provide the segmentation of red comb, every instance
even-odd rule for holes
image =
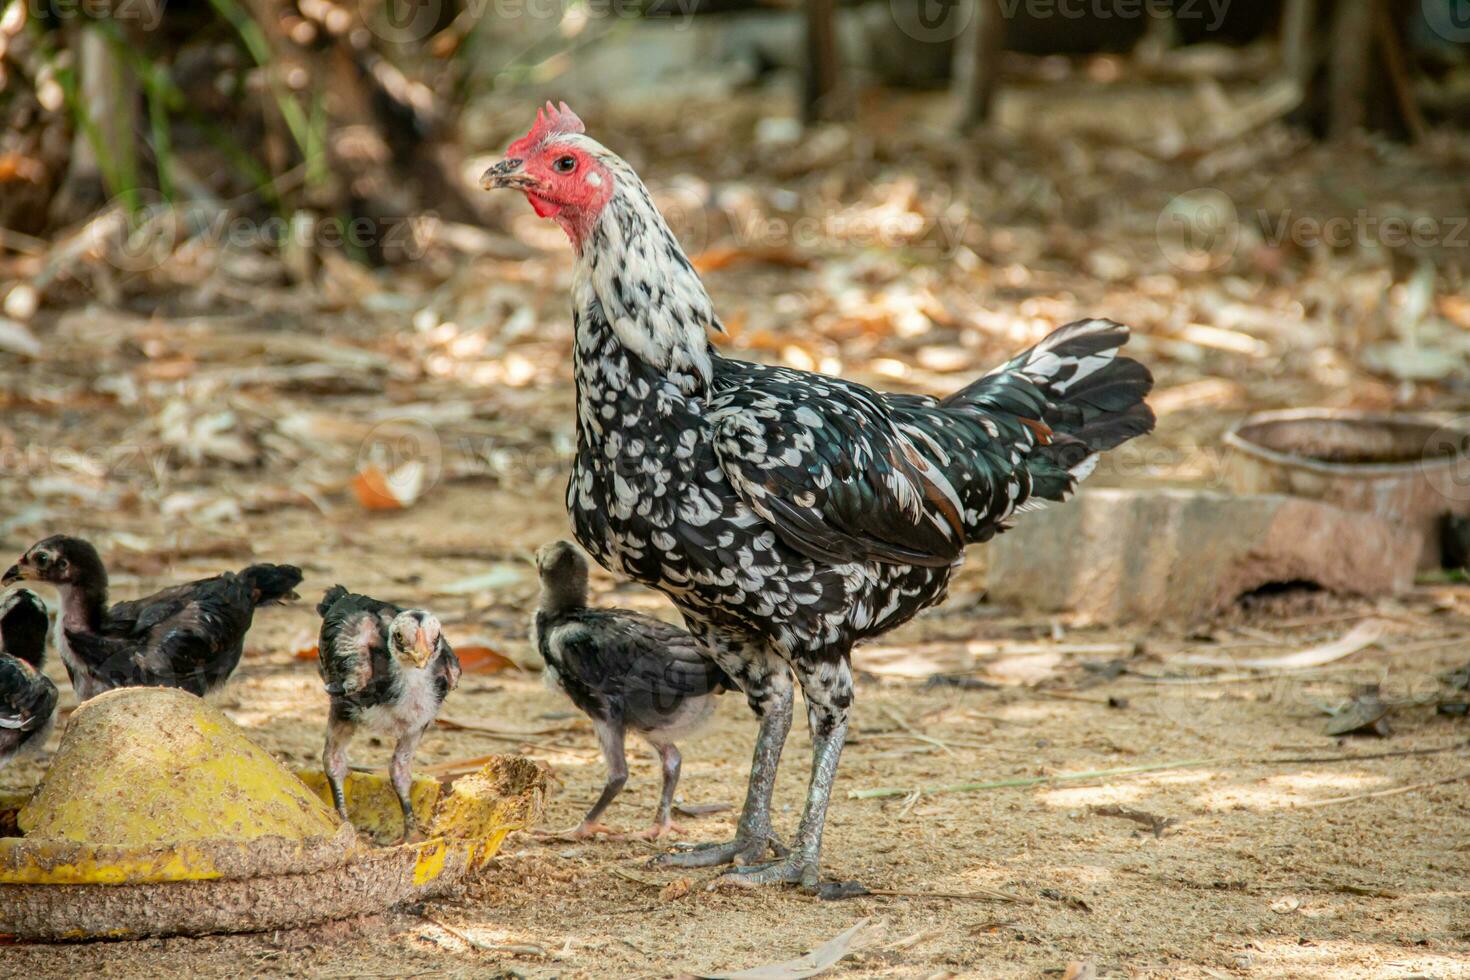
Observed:
[[[585,126],[564,101],[555,107],[549,100],[544,108],[538,109],[535,123],[528,134],[510,145],[506,154],[511,157],[524,157],[538,145],[554,135],[580,134],[585,132]]]

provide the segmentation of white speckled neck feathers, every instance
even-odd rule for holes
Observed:
[[[572,138],[595,153],[612,174],[615,189],[578,254],[573,287],[573,301],[583,324],[593,317],[595,304],[623,347],[669,378],[687,395],[707,388],[713,374],[708,329],[723,330],[702,281],[662,217],[640,179],[623,160],[584,136]]]

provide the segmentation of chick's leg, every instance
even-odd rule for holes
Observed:
[[[808,717],[813,745],[812,769],[806,805],[791,853],[772,863],[753,867],[732,869],[719,878],[719,883],[748,886],[798,882],[806,891],[817,891],[820,881],[820,851],[827,812],[836,772],[848,729],[848,710],[852,699],[851,672],[844,656],[839,662],[797,666],[808,708]]]
[[[649,839],[657,839],[669,833],[683,833],[683,829],[672,821],[672,803],[681,772],[681,756],[676,746],[672,743],[654,743],[660,758],[662,773],[662,790],[659,805],[654,825],[641,835]]]
[[[760,727],[756,742],[745,802],[734,841],[698,845],[687,850],[659,856],[655,862],[664,866],[705,867],[728,863],[747,864],[762,860],[769,849],[779,852],[783,850],[774,837],[770,814],[771,799],[780,758],[792,719],[794,693],[790,674],[785,665],[771,656],[762,664],[734,661],[727,666],[723,657],[719,661],[722,667],[742,684],[749,703],[760,719]]]
[[[324,772],[330,788],[335,808],[344,822],[350,822],[346,804],[343,785],[349,766],[347,750],[355,732],[354,725],[334,715],[329,720],[323,757]]]
[[[604,787],[599,797],[578,826],[568,830],[549,833],[544,836],[565,840],[580,840],[602,835],[620,837],[622,832],[599,822],[599,817],[621,792],[626,784],[628,773],[625,751],[625,734],[621,719],[594,720],[594,726],[608,771]]]
[[[401,841],[405,843],[423,840],[423,836],[418,827],[411,800],[412,778],[412,762],[424,730],[420,729],[401,736],[396,746],[389,768],[390,780],[400,803],[403,815],[404,829]]]

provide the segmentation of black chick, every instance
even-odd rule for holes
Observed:
[[[0,604],[0,769],[22,752],[39,748],[44,743],[53,721],[58,700],[57,687],[40,671],[43,661],[48,622],[46,607],[34,593],[20,588],[6,596]]]
[[[653,839],[678,829],[671,820],[672,799],[680,776],[681,757],[674,740],[696,733],[708,721],[713,709],[713,695],[737,688],[733,681],[703,653],[689,632],[655,618],[627,610],[590,608],[587,604],[587,558],[569,541],[557,541],[542,547],[535,557],[543,591],[532,625],[532,638],[546,664],[546,678],[592,720],[609,771],[602,794],[578,827],[557,836],[583,838],[599,833],[617,834],[597,820],[626,784],[625,737],[629,728],[642,736],[659,754],[664,782],[655,824],[643,835]]]
[[[147,597],[108,606],[108,574],[95,548],[86,540],[56,534],[36,544],[0,578],[0,586],[23,580],[46,582],[58,588],[61,605],[57,647],[79,702],[120,686],[173,686],[200,696],[224,684],[238,664],[243,653],[243,641],[256,607],[298,597],[292,590],[301,580],[301,570],[291,565],[260,564],[166,589]]]
[[[349,820],[342,785],[348,769],[347,749],[359,726],[394,736],[397,741],[388,773],[404,814],[404,841],[421,839],[411,805],[412,761],[420,739],[462,674],[459,660],[443,637],[439,620],[423,609],[407,609],[348,591],[338,584],[327,591],[316,609],[323,619],[320,635],[318,667],[331,702],[323,763],[336,808],[343,821]]]

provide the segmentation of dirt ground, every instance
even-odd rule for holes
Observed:
[[[792,891],[708,892],[705,877],[646,867],[659,843],[561,843],[516,834],[486,874],[449,899],[363,921],[264,935],[0,948],[0,975],[199,975],[656,977],[736,971],[797,956],[866,921],[836,977],[1470,977],[1470,735],[1465,718],[1436,713],[1444,673],[1470,661],[1470,588],[1445,582],[1375,602],[1308,593],[1254,597],[1210,623],[1100,630],[985,603],[984,549],[975,549],[947,604],[857,654],[857,706],[825,838],[826,873],[900,894],[824,903]],[[326,263],[322,291],[251,280],[255,266],[225,255],[161,304],[46,309],[32,326],[44,352],[0,364],[0,558],[62,529],[94,537],[111,564],[117,598],[254,560],[294,561],[306,570],[302,603],[258,615],[241,669],[217,702],[287,763],[315,764],[327,708],[313,665],[294,653],[315,641],[314,599],[331,583],[434,608],[457,645],[477,640],[530,665],[531,549],[568,531],[561,497],[572,430],[566,248],[507,199],[504,225],[529,252],[392,273],[392,282]],[[1369,200],[1445,215],[1464,213],[1466,144],[1319,149],[1277,126],[1192,157],[1164,161],[1096,119],[1101,105],[1080,86],[1030,115],[1023,90],[1003,107],[1014,129],[966,149],[938,137],[942,100],[895,99],[866,110],[859,137],[819,136],[790,148],[729,145],[768,109],[748,99],[713,107],[691,126],[586,118],[641,167],[657,194],[693,172],[727,193],[719,214],[821,218],[832,237],[809,247],[768,224],[770,242],[710,222],[700,254],[734,354],[835,371],[899,390],[950,390],[1057,323],[1095,312],[1132,323],[1135,349],[1157,374],[1160,430],[1098,473],[1100,484],[1216,486],[1218,433],[1247,410],[1291,405],[1470,410],[1464,378],[1421,384],[1365,367],[1411,308],[1452,349],[1470,330],[1462,277],[1443,256],[1265,241],[1247,219],[1236,252],[1191,270],[1161,254],[1158,218],[1175,194],[1222,187],[1244,218],[1258,208],[1320,218]],[[424,741],[419,765],[518,751],[550,767],[556,781],[546,826],[571,826],[596,796],[604,773],[589,727],[530,669],[466,675],[446,716],[541,733],[524,739],[438,729]],[[742,699],[725,696],[709,733],[686,745],[681,801],[732,809],[683,821],[689,841],[728,837],[742,796],[756,727]],[[355,466],[401,446],[401,417],[430,430],[436,479],[406,511],[366,513],[345,488]],[[1338,638],[1369,618],[1386,628],[1376,644],[1317,671],[1289,675],[1181,665],[1184,653],[1277,654]],[[1393,706],[1391,736],[1327,737],[1326,713],[1371,682]],[[659,783],[653,754],[635,746],[629,785],[608,819],[633,830],[650,819]],[[789,739],[775,801],[778,831],[795,828],[810,748],[800,722]],[[1188,93],[1134,115],[1135,135],[1192,122]],[[670,612],[661,597],[597,574],[598,601]],[[967,200],[977,219],[940,242],[932,216]],[[41,778],[45,757],[0,771],[0,789],[21,789]],[[863,216],[902,240],[840,239]],[[945,670],[988,682],[966,688],[925,683]],[[387,746],[359,743],[355,762],[386,765]],[[507,110],[492,145],[525,121]],[[954,783],[1022,783],[944,793]]]
[[[977,605],[976,574],[965,579],[951,603],[856,659],[888,669],[894,650],[913,649],[939,659],[973,641],[1018,640],[1026,652],[976,661],[997,689],[934,689],[921,682],[862,672],[852,741],[844,760],[826,839],[826,871],[880,889],[961,894],[997,888],[1020,899],[871,897],[826,904],[793,892],[706,892],[704,878],[644,866],[660,846],[645,842],[560,843],[516,835],[487,874],[453,898],[372,920],[273,935],[5,948],[0,959],[5,975],[148,974],[167,969],[206,974],[652,976],[728,971],[793,957],[865,919],[864,948],[833,971],[835,976],[1041,976],[1077,961],[1095,963],[1100,975],[1160,976],[1470,977],[1465,723],[1408,702],[1394,712],[1392,738],[1326,738],[1321,709],[1370,679],[1404,702],[1426,699],[1439,672],[1463,664],[1470,641],[1470,598],[1463,589],[1434,589],[1374,608],[1319,596],[1283,598],[1229,617],[1209,630],[1219,645],[1270,635],[1290,644],[1338,634],[1370,612],[1391,618],[1390,653],[1375,649],[1306,679],[1232,677],[1191,684],[1155,684],[1129,674],[1089,687],[1084,661],[1106,660],[1117,643],[1130,670],[1155,675],[1172,650],[1207,645],[1172,634],[1065,630]],[[534,545],[564,531],[561,506],[547,495],[508,495],[461,485],[408,514],[378,519],[368,534],[350,512],[324,520],[300,512],[258,523],[257,553],[297,557],[312,587],[340,579],[377,594],[402,595],[485,569],[485,560],[424,556],[478,547],[512,567]],[[266,746],[290,763],[310,765],[317,756],[325,705],[312,664],[292,656],[314,630],[306,603],[260,615],[243,667],[218,702]],[[573,825],[600,789],[603,767],[586,724],[520,742],[449,730],[430,734],[419,757],[424,765],[500,751],[522,752],[550,766],[559,784],[545,821],[550,828]],[[739,806],[755,727],[742,700],[724,697],[712,730],[687,746],[680,802]],[[568,704],[528,671],[466,676],[445,714],[526,729],[566,729]],[[443,607],[453,637],[485,636],[513,657],[528,657],[520,623],[533,590],[528,576],[483,608]],[[930,786],[1191,762],[1174,769],[1035,786],[869,800],[845,799],[851,789]],[[629,787],[611,811],[612,822],[636,830],[650,817],[659,782],[655,757],[635,749]],[[796,726],[777,790],[777,824],[790,832],[799,813],[809,742]],[[682,821],[692,841],[728,836],[735,810]],[[658,609],[662,600],[600,578],[600,599]],[[1117,806],[1173,821],[1157,835],[1137,823],[1095,811]],[[5,771],[5,787],[21,787],[41,773],[36,762]],[[1380,798],[1360,795],[1460,775],[1460,781]],[[357,762],[386,764],[386,747],[361,745]],[[1051,653],[1096,644],[1102,653]]]

